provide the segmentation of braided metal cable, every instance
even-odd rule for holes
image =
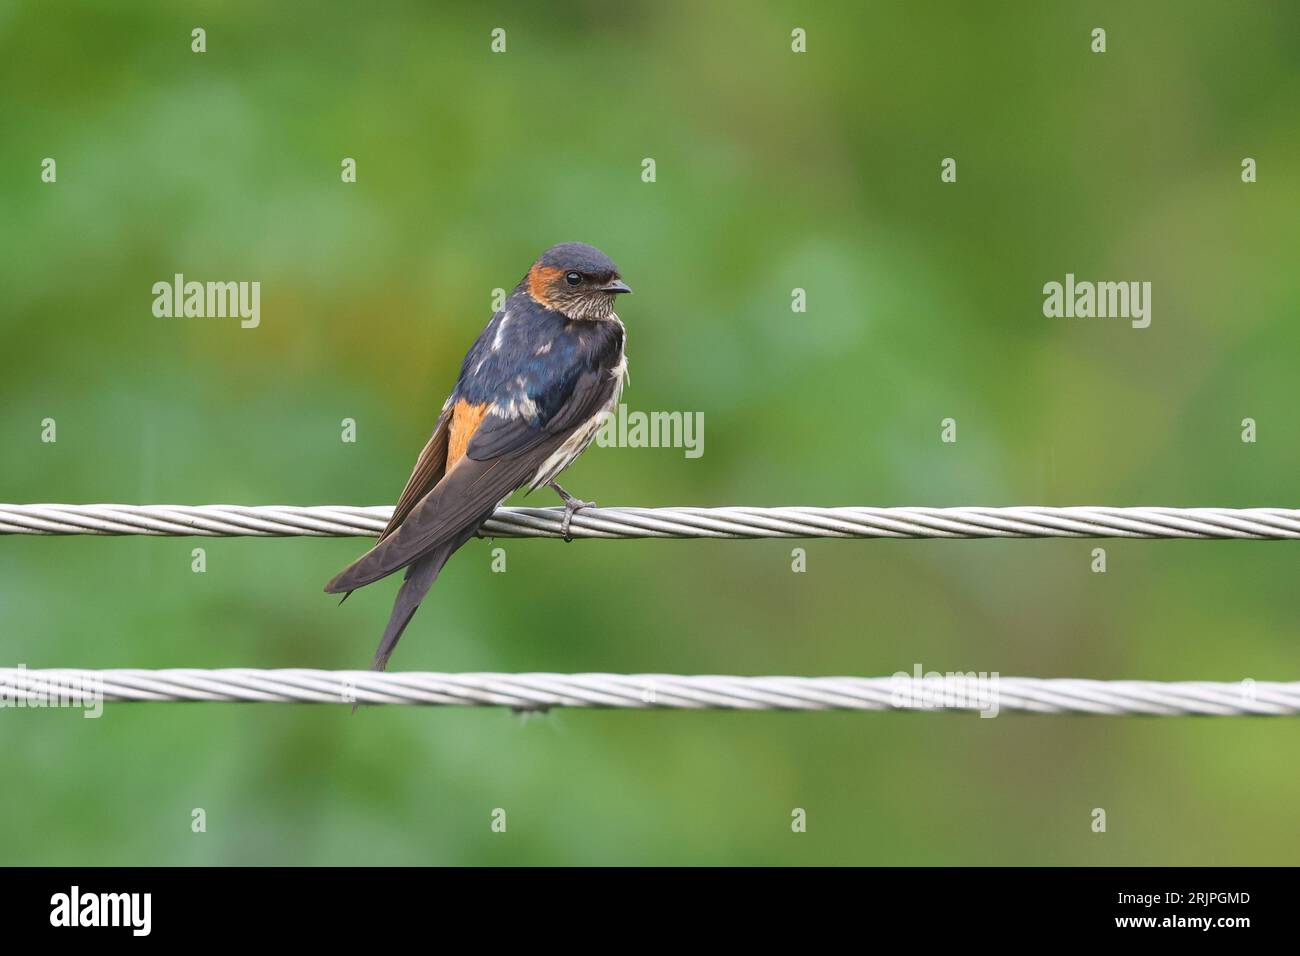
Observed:
[[[1077,507],[1014,506],[1010,507],[894,508],[849,507],[589,508],[575,513],[571,526],[572,538],[990,538],[1082,537],[1087,538],[1300,539],[1300,509],[1263,508]],[[0,534],[228,536],[376,536],[386,524],[392,507],[72,504],[0,504]],[[561,537],[562,508],[501,508],[480,532],[485,537]]]
[[[0,668],[0,707],[80,706],[91,701],[136,702],[174,701],[502,706],[520,710],[546,710],[554,707],[656,709],[924,711],[1021,712],[1037,714],[1257,716],[1300,716],[1300,682],[1178,682],[1013,678],[969,675],[895,676],[886,678],[702,676],[651,674],[460,673],[229,669],[104,670]]]
[[[1300,715],[1300,682],[1174,682],[938,676],[924,678],[768,677],[584,674],[458,674],[349,671],[227,669],[112,670],[0,668],[0,707],[38,707],[61,701],[229,701],[505,706],[524,711],[559,707],[778,710],[957,710],[991,712],[1180,715]],[[586,508],[574,517],[570,534],[576,538],[884,538],[1071,537],[1300,539],[1300,509],[1044,507],[886,508]],[[392,511],[389,507],[309,506],[0,504],[0,534],[49,534],[249,536],[355,536],[379,534]],[[560,537],[563,508],[505,508],[483,527],[485,537]]]

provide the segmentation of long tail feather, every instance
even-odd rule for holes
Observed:
[[[396,596],[392,612],[373,661],[372,670],[385,671],[390,656],[412,617],[453,550],[444,546],[425,556],[408,566],[403,582]]]
[[[384,671],[389,659],[408,624],[433,583],[450,557],[477,532],[476,525],[465,530],[461,535],[421,557],[408,566],[403,583],[397,594],[389,621],[375,655],[372,670]]]

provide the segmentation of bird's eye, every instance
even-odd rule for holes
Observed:
[[[582,279],[581,275],[579,273],[570,271],[565,275],[565,279],[568,284],[575,286],[581,283]]]

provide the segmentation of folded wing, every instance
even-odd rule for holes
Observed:
[[[454,460],[434,485],[413,506],[395,511],[391,524],[375,547],[333,579],[324,589],[333,594],[368,585],[455,541],[466,541],[509,494],[530,483],[576,431],[589,427],[592,419],[606,408],[618,385],[609,369],[597,368],[583,371],[556,386],[559,391],[538,398],[537,407],[553,409],[545,419],[539,414],[530,419],[520,413],[508,414],[496,408],[477,413],[471,436],[458,435],[449,444],[465,447],[465,455]],[[448,434],[457,433],[454,407],[451,421],[440,440],[436,429],[426,449],[435,460],[441,446],[442,461],[447,461]],[[416,479],[421,470],[419,461],[402,499],[422,487]],[[435,467],[426,469],[428,475],[436,474]]]

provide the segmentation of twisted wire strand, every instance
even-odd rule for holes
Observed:
[[[557,708],[691,709],[817,711],[956,711],[1000,713],[1179,716],[1300,716],[1300,682],[1177,682],[1015,678],[951,675],[881,677],[770,677],[648,674],[462,673],[228,669],[105,670],[0,668],[0,708],[86,705],[92,702],[221,702],[387,704],[443,706],[500,706],[522,711]]]
[[[569,532],[573,538],[604,539],[635,538],[1041,538],[1045,537],[1300,540],[1300,509],[1263,508],[1077,507],[1020,506],[927,508],[923,507],[741,507],[589,508],[574,514]],[[392,509],[387,506],[297,506],[69,504],[0,504],[0,534],[72,535],[257,536],[375,536],[384,528]],[[484,526],[480,536],[504,538],[561,537],[562,508],[500,508]]]

